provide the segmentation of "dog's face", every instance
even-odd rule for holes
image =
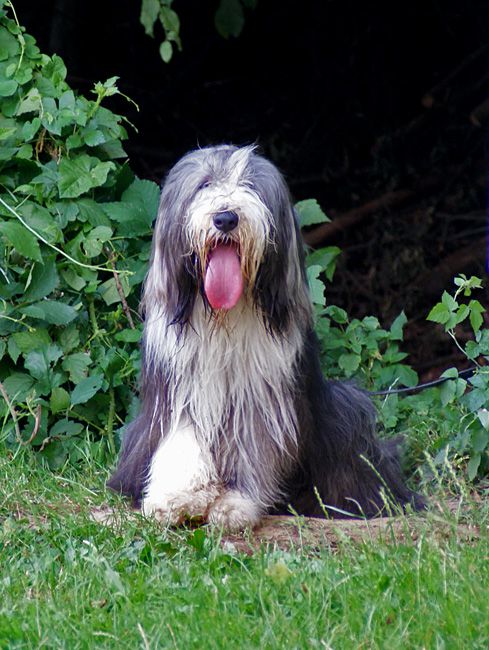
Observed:
[[[193,151],[182,158],[169,173],[163,188],[154,237],[152,259],[145,290],[145,309],[151,308],[150,301],[155,301],[165,309],[173,323],[184,325],[190,321],[195,301],[201,297],[211,316],[220,315],[234,308],[242,298],[261,313],[269,329],[279,332],[285,328],[289,317],[287,312],[297,290],[297,283],[303,283],[302,258],[297,226],[286,185],[278,170],[268,161],[255,153],[253,147],[240,148],[224,145]]]

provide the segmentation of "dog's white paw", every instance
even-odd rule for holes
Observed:
[[[145,498],[142,503],[141,509],[144,516],[152,516],[158,521],[169,526],[182,524],[186,519],[193,518],[199,518],[206,519],[211,505],[217,498],[219,494],[217,487],[210,486],[201,489],[178,492],[164,495],[157,500]]]
[[[231,490],[224,493],[211,504],[207,518],[211,524],[220,526],[230,532],[242,530],[247,527],[253,527],[257,525],[261,519],[262,511],[260,507],[253,501],[236,490]]]

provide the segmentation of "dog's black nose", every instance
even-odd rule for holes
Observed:
[[[237,214],[231,211],[226,211],[216,214],[213,218],[213,222],[215,227],[222,232],[227,233],[235,229],[238,224],[239,218]]]

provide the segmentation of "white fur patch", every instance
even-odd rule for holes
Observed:
[[[162,440],[152,459],[148,481],[145,491],[142,506],[143,514],[154,516],[165,524],[179,524],[187,516],[206,516],[210,503],[216,499],[219,493],[216,484],[216,479],[210,458],[201,450],[192,427],[186,426],[174,430]]]
[[[254,502],[236,490],[225,491],[211,506],[208,515],[209,523],[219,526],[230,532],[256,526],[259,522],[263,513],[262,509]]]

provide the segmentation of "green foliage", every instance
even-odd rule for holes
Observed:
[[[165,38],[161,43],[159,49],[161,58],[166,64],[172,59],[175,46],[181,52],[182,46],[180,35],[180,18],[172,8],[173,0],[141,0],[141,6],[140,21],[148,36],[154,37],[155,25],[159,22],[164,30]],[[220,0],[214,16],[214,22],[217,32],[224,38],[237,37],[241,34],[245,21],[244,9],[254,9],[258,0]],[[0,93],[3,91],[0,85]]]
[[[114,431],[123,424],[135,400],[131,388],[138,375],[140,326],[135,311],[139,297],[139,287],[147,266],[152,221],[156,213],[159,191],[155,183],[135,178],[126,164],[122,141],[126,136],[123,119],[101,105],[104,99],[118,93],[116,77],[95,85],[93,102],[74,93],[65,82],[66,70],[60,57],[41,55],[33,39],[5,12],[10,3],[0,2],[0,26],[0,153],[0,380],[1,384],[0,417],[4,439],[11,445],[30,443],[54,468],[80,457],[79,442],[85,436],[100,456],[115,450]]]
[[[489,412],[487,408],[489,401],[489,330],[481,328],[485,310],[479,301],[471,297],[473,290],[481,288],[481,279],[474,277],[468,278],[462,275],[455,278],[454,283],[457,288],[454,295],[444,292],[441,301],[435,305],[428,315],[428,319],[442,325],[457,347],[475,366],[474,374],[467,380],[459,377],[457,369],[453,368],[446,371],[443,375],[450,378],[443,386],[438,394],[443,408],[455,403],[463,409],[463,416],[452,436],[444,442],[436,460],[441,463],[445,454],[450,453],[468,457],[467,472],[470,480],[489,471]],[[457,335],[457,326],[468,321],[474,337],[463,344]],[[466,298],[471,298],[469,302],[460,302],[462,294]]]
[[[165,35],[165,39],[160,45],[160,55],[163,61],[167,63],[172,59],[174,45],[181,51],[180,28],[180,21],[178,16],[172,8],[173,0],[142,0],[141,8],[140,21],[144,28],[147,35],[154,37],[154,32],[155,24],[159,21],[164,29]]]

